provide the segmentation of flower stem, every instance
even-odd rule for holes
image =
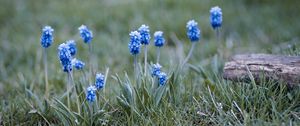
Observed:
[[[89,104],[90,114],[90,125],[92,125],[93,121],[93,104]]]
[[[191,46],[190,50],[187,56],[183,62],[182,61],[181,68],[182,68],[188,61],[191,56],[195,46],[196,42],[193,42]]]
[[[135,80],[137,83],[138,76],[138,72],[137,67],[138,69],[137,62],[137,57],[139,56],[135,55],[134,56],[134,68]]]
[[[145,59],[144,64],[144,73],[146,77],[147,71],[147,45],[145,45],[144,48]]]
[[[80,116],[81,111],[80,110],[80,105],[79,98],[76,86],[75,85],[72,72],[68,72],[70,73],[71,83],[75,88],[76,100],[77,104],[76,102],[77,106],[77,110],[79,111],[77,111]]]
[[[49,95],[49,91],[48,78],[48,74],[47,59],[47,52],[46,48],[42,49],[44,50],[44,64],[45,78],[45,96],[47,99]]]
[[[71,85],[71,74],[70,76],[71,72],[68,72],[68,79],[67,90],[70,91]],[[70,92],[68,92],[67,95],[67,103],[69,110],[70,108]],[[72,91],[71,90],[71,92],[72,92]]]
[[[106,85],[108,75],[109,71],[109,67],[107,67],[106,70],[105,74],[104,85]],[[106,90],[105,89],[107,88],[103,88],[103,94],[105,94]]]
[[[89,82],[91,85],[92,81],[92,48],[90,43],[88,43],[89,49]]]
[[[98,101],[99,103],[101,99],[100,98],[100,94],[101,96],[100,92],[96,92],[98,91],[95,92],[98,94],[98,98],[97,95],[95,101],[96,99],[96,110],[98,110],[99,106],[99,105]]]
[[[154,94],[156,89],[158,88],[159,82],[158,77],[155,77],[154,80],[154,82],[152,86],[152,93]]]
[[[220,28],[217,28],[215,29],[216,33],[216,40],[218,45],[219,45],[217,49],[217,52],[220,57],[223,57],[225,52],[224,53],[224,49],[223,46],[224,48],[223,44],[221,45],[220,31]]]
[[[160,55],[160,47],[157,47],[157,63],[159,63]]]
[[[85,74],[84,70],[80,70],[82,74],[83,80],[84,85],[87,85],[87,81],[88,81],[86,76],[86,72]]]
[[[216,30],[216,34],[217,42],[220,42],[220,28],[216,28],[215,32]]]

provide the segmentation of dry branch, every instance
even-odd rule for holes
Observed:
[[[250,75],[252,75],[255,81],[257,81],[261,80],[261,77],[265,78],[268,80],[272,79],[272,80],[284,82],[290,86],[298,85],[300,81],[300,57],[298,56],[284,56],[280,55],[260,54],[246,54],[242,55],[236,55],[232,57],[231,57],[229,61],[225,63],[223,77],[225,79],[235,81],[246,81],[250,80]]]

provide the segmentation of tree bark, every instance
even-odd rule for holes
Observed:
[[[224,79],[234,81],[243,81],[243,82],[251,80],[251,75],[255,81],[259,82],[263,80],[272,80],[286,83],[288,86],[292,86],[299,85],[300,83],[300,57],[298,56],[286,56],[280,55],[260,54],[245,54],[241,55],[236,55],[232,57],[231,57],[229,61],[225,63],[223,77]]]

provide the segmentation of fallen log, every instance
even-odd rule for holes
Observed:
[[[300,57],[298,56],[286,56],[280,55],[260,54],[245,54],[241,55],[236,55],[232,57],[231,57],[229,61],[225,63],[223,77],[224,79],[234,81],[247,81],[251,80],[251,76],[256,82],[263,79],[262,78],[262,77],[268,80],[272,79],[273,80],[283,82],[291,86],[299,85],[300,83]]]

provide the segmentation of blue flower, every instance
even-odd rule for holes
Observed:
[[[128,45],[129,50],[132,55],[135,55],[139,53],[140,52],[141,40],[141,36],[139,32],[135,31],[134,31],[129,34],[130,36],[130,41]]]
[[[97,75],[96,73],[96,78],[95,85],[99,91],[101,89],[104,87],[104,80],[105,78],[103,74],[99,73]]]
[[[85,43],[90,43],[93,38],[93,34],[92,31],[91,31],[86,27],[88,26],[82,25],[78,28],[78,29],[80,33],[81,37]]]
[[[161,86],[165,85],[165,84],[167,80],[167,78],[165,77],[167,77],[166,73],[162,72],[161,71],[158,75],[159,85],[161,85]]]
[[[49,26],[45,26],[42,30],[41,41],[40,39],[42,47],[47,48],[50,46],[51,46],[51,45],[53,41],[53,32],[54,30]]]
[[[198,27],[198,23],[193,20],[189,20],[191,21],[188,21],[186,27],[187,31],[187,35],[191,42],[197,42],[200,38],[200,29]]]
[[[143,44],[148,45],[150,42],[150,37],[151,39],[150,33],[149,26],[143,24],[138,30],[139,34],[140,32],[141,38],[141,44]]]
[[[68,72],[72,71],[72,62],[71,64],[72,57],[70,52],[69,47],[67,44],[63,43],[59,45],[58,50],[58,56],[60,60],[60,62],[62,66],[64,72]]]
[[[165,41],[165,40],[163,36],[163,32],[161,31],[156,31],[154,34],[154,42],[155,46],[160,47],[162,47],[164,45]]]
[[[160,64],[156,63],[157,64],[153,64],[152,67],[151,75],[154,76],[158,76],[161,70],[161,66],[162,67]]]
[[[89,86],[87,89],[86,97],[87,101],[89,101],[91,103],[95,101],[96,97],[96,90],[97,90],[95,86]]]
[[[215,29],[219,27],[221,27],[222,23],[222,12],[221,8],[220,8],[217,6],[213,7],[212,7],[210,11],[210,22],[214,30]]]
[[[73,57],[75,55],[77,51],[76,46],[76,44],[74,40],[69,40],[65,43],[69,46],[70,53]]]
[[[85,63],[75,58],[73,59],[72,60],[72,66],[73,66],[78,70],[82,70],[85,65]]]

